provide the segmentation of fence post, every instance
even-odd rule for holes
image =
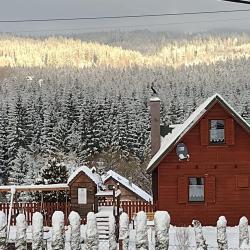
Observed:
[[[116,221],[114,216],[112,215],[110,215],[109,218],[109,250],[117,250],[116,233]]]
[[[7,231],[7,225],[6,214],[5,216],[4,212],[0,211],[0,250],[5,250],[6,248]]]
[[[17,230],[16,237],[15,248],[18,250],[27,250],[27,234],[26,236],[27,223],[24,214],[19,214],[16,218],[16,224]]]
[[[160,250],[162,249],[167,250],[169,246],[169,235],[170,217],[167,211],[157,211],[154,216],[155,232],[155,249]]]
[[[96,218],[94,213],[93,212],[89,212],[87,216],[87,220],[86,237],[86,245],[85,249],[88,250],[98,250],[99,241],[98,234]]]
[[[147,217],[145,212],[141,211],[137,213],[136,220],[136,249],[145,250],[143,249],[148,249],[148,242],[147,225]]]
[[[202,228],[201,224],[198,220],[194,220],[193,219],[192,224],[194,227],[195,234],[195,238],[196,242],[197,250],[207,250],[207,245],[202,232]]]
[[[119,250],[123,249],[124,250],[128,250],[129,244],[129,219],[128,214],[123,212],[120,216],[119,227]],[[121,247],[120,245],[121,243]]]
[[[64,249],[65,245],[65,240],[64,221],[64,213],[61,211],[56,211],[53,213],[52,220],[52,249],[55,250],[60,250]]]
[[[217,237],[218,249],[221,250],[227,250],[228,248],[227,236],[226,231],[227,221],[225,217],[224,216],[220,216],[217,222]]]
[[[70,225],[71,227],[70,242],[71,250],[81,250],[80,239],[80,229],[81,219],[78,213],[74,211],[71,211],[68,218],[69,218]]]
[[[35,250],[43,250],[43,217],[41,213],[37,212],[36,211],[33,215],[32,220],[32,249]]]
[[[240,219],[239,224],[239,248],[242,249],[249,249],[249,240],[248,223],[248,219],[244,216]]]

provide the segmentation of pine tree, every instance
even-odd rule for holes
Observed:
[[[41,169],[41,177],[43,181],[43,184],[52,184],[63,183],[67,183],[68,177],[68,172],[66,166],[63,162],[60,161],[59,157],[55,158],[56,157],[49,159],[47,164]],[[65,201],[65,193],[63,192],[59,191],[57,192],[53,192],[44,194],[44,201]]]

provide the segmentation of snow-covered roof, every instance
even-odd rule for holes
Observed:
[[[13,190],[13,187],[16,192],[27,191],[49,191],[54,190],[52,191],[59,190],[65,190],[69,189],[69,186],[65,183],[61,183],[57,184],[50,184],[42,185],[44,184],[34,185],[20,185],[4,186],[0,186],[0,191],[3,192],[11,191],[12,188]]]
[[[70,176],[67,183],[69,184],[78,174],[82,172],[88,176],[92,181],[98,185],[100,185],[102,182],[100,175],[95,172],[91,171],[93,170],[89,168],[88,167],[84,165],[80,167],[75,170]]]
[[[151,172],[160,162],[165,155],[171,150],[173,145],[176,145],[179,141],[200,119],[207,111],[216,101],[223,105],[239,123],[249,131],[250,131],[250,126],[222,97],[222,96],[217,93],[210,97],[195,110],[183,124],[179,125],[173,129],[171,133],[164,137],[161,143],[160,149],[158,151],[153,157],[149,163],[147,168],[147,172]]]
[[[151,195],[150,195],[146,192],[140,188],[136,185],[132,183],[130,183],[130,181],[124,177],[120,175],[112,170],[110,170],[106,173],[108,174],[103,175],[102,178],[104,183],[110,178],[112,178],[131,191],[141,198],[146,201],[151,201],[153,200]]]

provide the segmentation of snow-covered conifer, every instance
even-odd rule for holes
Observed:
[[[203,237],[202,227],[201,223],[197,220],[193,220],[192,223],[193,227],[194,225],[195,237],[197,250],[207,250],[207,246],[204,236]]]
[[[17,226],[16,239],[15,246],[17,250],[27,250],[27,234],[26,236],[27,223],[24,214],[19,214],[16,219],[16,228]]]
[[[74,211],[71,211],[70,215],[69,213],[69,219],[71,231],[70,236],[70,242],[71,250],[79,250],[81,249],[80,240],[81,235],[80,233],[80,229],[81,219],[78,213]]]
[[[43,215],[41,213],[37,212],[35,212],[32,217],[32,249],[35,250],[43,250]]]
[[[139,250],[148,250],[148,242],[147,225],[147,217],[145,212],[143,211],[141,211],[137,213],[136,218],[136,249]]]
[[[169,245],[169,235],[170,217],[167,211],[157,211],[154,216],[155,230],[155,246],[157,250],[161,250],[168,249]]]
[[[127,214],[123,212],[120,216],[119,225],[119,240],[120,238],[123,242],[123,248],[124,250],[128,250],[129,244],[129,218]]]
[[[55,250],[60,250],[64,249],[65,245],[65,238],[64,219],[64,213],[61,211],[56,211],[53,213],[52,220],[52,249]]]
[[[221,250],[227,250],[228,248],[227,236],[226,231],[227,221],[225,217],[224,216],[220,216],[217,222],[217,237],[218,249]]]
[[[98,250],[99,240],[97,226],[96,217],[94,213],[93,212],[89,212],[87,216],[87,220],[86,237],[86,242],[85,246],[86,250]]]

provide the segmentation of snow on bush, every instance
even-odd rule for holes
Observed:
[[[116,231],[115,218],[113,215],[110,215],[109,218],[109,250],[115,250],[117,249],[116,234],[115,235]]]
[[[218,249],[221,250],[227,250],[228,248],[228,244],[226,231],[227,221],[225,217],[224,216],[220,216],[217,222],[217,237]]]
[[[93,212],[89,212],[87,216],[87,220],[86,237],[86,242],[85,249],[88,250],[98,250],[99,241],[98,234],[96,218],[94,213]]]
[[[60,250],[64,249],[65,243],[65,239],[64,222],[64,213],[61,211],[55,211],[52,217],[52,249],[55,250]]]
[[[7,231],[6,233],[7,225],[7,220],[5,215],[1,210],[0,213],[0,250],[5,250],[6,248],[6,243]]]
[[[36,211],[33,215],[32,220],[32,249],[35,250],[43,250],[43,215],[41,213],[37,212]]]
[[[141,250],[147,250],[148,248],[148,243],[147,226],[147,217],[145,212],[141,211],[137,213],[136,220],[136,249]]]
[[[202,232],[202,228],[201,224],[198,220],[194,220],[193,219],[192,224],[194,227],[195,234],[195,238],[196,242],[197,250],[207,250],[207,245]]]
[[[155,246],[157,250],[163,250],[168,249],[169,243],[169,235],[170,217],[167,211],[157,211],[154,216],[155,230]]]
[[[80,240],[80,229],[81,219],[78,213],[72,210],[69,216],[69,220],[71,228],[70,240],[71,250],[79,250],[81,249]]]
[[[183,250],[187,250],[191,247],[189,247],[190,243],[190,232],[189,227],[176,227],[175,230],[175,236],[176,244],[180,247],[177,249]]]
[[[27,250],[27,239],[26,235],[27,223],[24,214],[19,214],[16,218],[16,228],[17,226],[16,237],[15,248],[18,250]]]
[[[248,224],[248,220],[245,216],[241,218],[239,224],[239,248],[242,249],[250,249],[249,244],[249,239]]]
[[[121,249],[125,250],[128,250],[129,244],[129,218],[127,214],[123,212],[120,216],[119,227],[119,240],[120,238],[123,242],[123,248]]]

